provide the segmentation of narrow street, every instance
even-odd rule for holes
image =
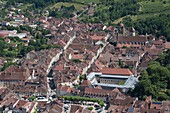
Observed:
[[[91,66],[99,56],[103,51],[107,44],[107,39],[108,39],[110,35],[108,33],[106,37],[105,36],[105,41],[103,47],[99,48],[99,49],[96,56],[94,56],[88,66],[83,69],[82,75],[85,74],[87,74],[88,69],[92,67]],[[74,82],[72,83],[77,84],[79,83],[79,78],[80,74]]]
[[[55,92],[50,85],[50,83],[54,80],[52,74],[53,63],[58,61],[59,60],[61,56],[68,47],[76,37],[76,33],[75,32],[73,37],[72,37],[67,34],[70,38],[66,45],[64,47],[61,51],[60,53],[56,54],[57,55],[53,57],[48,67],[47,71],[46,71],[48,76],[47,77],[47,84],[48,90],[47,97],[49,100],[51,96],[57,94]]]
[[[103,47],[99,49],[97,55],[93,57],[91,61],[88,66],[84,68],[82,74],[86,74],[87,72],[87,71],[95,61],[103,51],[107,44],[107,40],[110,36],[108,33],[106,37],[105,36],[105,41]],[[62,85],[66,85],[72,87],[73,87],[73,84],[78,84],[79,83],[79,79],[80,75],[79,76],[78,75],[76,80],[72,82],[68,82],[62,83]]]

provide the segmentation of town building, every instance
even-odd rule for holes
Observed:
[[[92,85],[97,86],[101,86],[107,88],[118,88],[122,90],[124,92],[126,92],[128,89],[136,87],[135,86],[135,85],[138,81],[138,80],[129,69],[123,69],[119,68],[121,69],[115,68],[103,68],[99,71],[101,72],[92,72],[87,76],[88,80],[90,80]]]

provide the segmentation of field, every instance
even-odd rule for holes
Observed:
[[[92,2],[97,3],[101,0],[75,0],[76,2],[83,3],[87,4]]]
[[[130,15],[126,15],[128,16],[125,16],[114,21],[113,24],[117,24],[122,21],[123,21],[124,18],[129,17],[130,17]],[[132,17],[132,16],[131,15],[131,17]]]
[[[21,5],[19,8],[22,10],[27,10],[28,7],[33,5],[31,4],[23,4],[25,5]]]
[[[62,5],[66,7],[70,7],[70,6],[74,5],[75,9],[77,10],[81,10],[85,5],[80,4],[76,3],[66,3],[61,2],[57,3],[49,8],[60,8]]]
[[[170,14],[170,1],[168,0],[161,1],[159,0],[155,0],[154,2],[150,1],[146,1],[140,2],[139,3],[141,7],[138,15],[136,16],[132,16],[133,21],[134,20],[147,18],[155,16],[158,16],[160,14]]]

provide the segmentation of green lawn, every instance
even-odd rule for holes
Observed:
[[[61,2],[57,3],[49,8],[55,8],[53,7],[58,8],[59,8],[63,5],[64,6],[69,7],[73,5],[74,5],[75,9],[77,10],[81,10],[85,5],[80,4],[76,3],[66,3]]]
[[[123,21],[124,17],[125,18],[130,16],[129,15],[125,16],[114,21],[113,24],[117,24],[122,21]]]

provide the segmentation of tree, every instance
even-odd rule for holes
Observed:
[[[12,65],[16,65],[16,63],[10,62],[6,62],[2,68],[1,67],[1,71],[3,71]]]
[[[80,81],[81,83],[82,81],[85,77],[84,75],[80,75],[79,79]]]
[[[136,96],[140,98],[140,99],[144,99],[144,97],[151,95],[152,95],[153,98],[159,100],[165,100],[170,98],[169,91],[170,85],[170,70],[168,68],[169,65],[166,65],[166,62],[170,59],[169,55],[170,53],[168,52],[166,53],[165,53],[158,58],[157,61],[151,62],[149,62],[149,64],[148,68],[141,73],[140,82],[136,85],[135,89],[131,92],[129,93],[133,96]]]
[[[28,99],[32,101],[33,101],[37,98],[34,96],[30,96]]]
[[[100,101],[99,104],[102,108],[104,106],[104,102],[102,101]]]
[[[158,99],[160,101],[166,100],[169,99],[169,98],[167,94],[163,92],[159,92]]]
[[[166,4],[166,1],[163,1],[163,4]]]
[[[93,107],[87,107],[88,110],[92,111],[93,109]]]

